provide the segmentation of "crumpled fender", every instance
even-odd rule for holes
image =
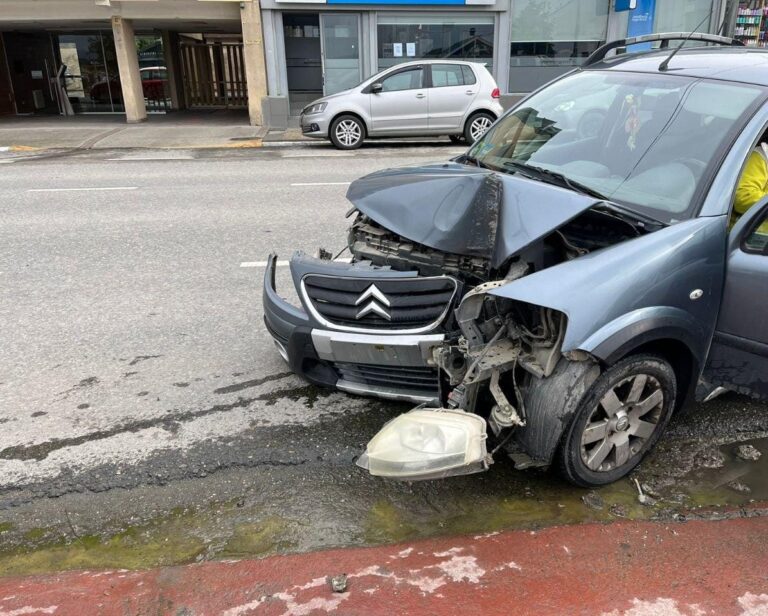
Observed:
[[[562,352],[581,350],[607,362],[612,362],[630,349],[649,340],[671,337],[687,345],[700,367],[704,365],[717,318],[723,287],[726,240],[726,216],[687,220],[660,230],[523,277],[488,292],[492,295],[554,309],[566,314],[568,321]],[[690,299],[694,289],[703,291],[699,299]]]

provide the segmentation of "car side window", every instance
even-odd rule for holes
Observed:
[[[403,91],[401,90],[417,89],[423,87],[423,68],[413,68],[396,74],[386,78],[382,82],[382,92]]]
[[[766,211],[753,226],[744,239],[742,247],[745,252],[754,253],[768,256],[768,211]]]
[[[441,87],[460,86],[465,85],[464,76],[461,65],[449,64],[433,64],[431,68],[432,70],[432,87],[436,88]]]
[[[464,78],[464,85],[474,85],[477,81],[474,73],[472,69],[468,66],[462,64],[462,71]]]

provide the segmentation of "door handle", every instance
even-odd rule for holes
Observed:
[[[416,98],[423,99],[421,98],[425,98],[426,95],[422,93],[418,93],[417,95],[416,93]]]
[[[465,93],[468,95],[474,95],[475,93],[475,92],[471,90],[467,90]]]

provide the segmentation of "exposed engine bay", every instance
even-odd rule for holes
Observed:
[[[526,393],[537,381],[550,377],[563,356],[562,345],[567,323],[566,314],[553,309],[491,296],[488,292],[531,274],[654,231],[645,221],[632,219],[598,203],[495,266],[490,257],[443,252],[403,237],[387,229],[359,211],[349,230],[348,245],[354,261],[404,271],[416,271],[422,276],[448,275],[459,280],[462,293],[456,300],[452,317],[445,325],[449,332],[444,343],[432,350],[432,363],[440,369],[440,412],[468,413],[483,416],[495,437],[495,448],[480,461],[467,465],[457,473],[427,474],[422,478],[481,471],[491,463],[493,454],[503,447],[521,468],[538,464],[517,447],[513,440],[515,430],[526,426]],[[596,363],[587,353],[569,352],[566,360]],[[375,472],[366,453],[361,464]]]

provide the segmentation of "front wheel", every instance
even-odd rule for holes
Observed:
[[[464,133],[464,137],[468,144],[472,144],[484,135],[496,119],[490,113],[484,112],[480,112],[471,116],[466,123]]]
[[[657,442],[668,422],[675,404],[677,389],[677,383],[674,371],[668,362],[654,355],[638,355],[622,360],[602,373],[581,402],[565,435],[560,448],[560,467],[565,478],[576,485],[588,487],[611,483],[628,474]]]
[[[354,116],[350,115],[341,115],[332,122],[329,133],[330,138],[333,144],[337,149],[348,150],[359,148],[362,144],[365,136],[365,129],[361,120]]]

